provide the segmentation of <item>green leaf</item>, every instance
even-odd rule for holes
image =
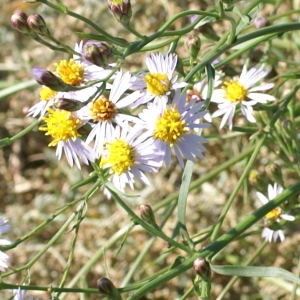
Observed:
[[[294,283],[300,284],[300,278],[296,276],[292,273],[286,270],[280,268],[270,267],[247,266],[232,266],[228,265],[222,266],[211,265],[211,269],[215,272],[222,275],[234,276],[249,277],[280,277],[286,280],[290,281]]]
[[[300,73],[287,73],[285,74],[281,74],[279,77],[290,79],[299,79],[300,77]]]
[[[67,14],[68,10],[68,9],[60,0],[56,0],[58,6],[63,13]]]

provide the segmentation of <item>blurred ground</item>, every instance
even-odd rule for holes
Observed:
[[[79,198],[86,191],[86,187],[72,191],[71,186],[89,175],[91,168],[84,166],[81,172],[75,168],[70,169],[65,160],[57,162],[54,149],[47,148],[48,140],[39,130],[35,129],[24,137],[0,151],[0,191],[1,189],[0,213],[9,219],[12,228],[8,235],[11,240],[16,240],[43,222],[60,207]],[[53,63],[68,56],[60,53],[55,53],[18,32],[10,24],[10,16],[17,9],[21,9],[28,14],[40,13],[57,39],[73,47],[74,43],[80,41],[75,32],[93,32],[80,21],[55,12],[42,5],[31,5],[18,1],[2,0],[0,4],[0,88],[32,79],[30,69],[35,65],[53,70]],[[96,251],[116,232],[130,223],[130,219],[123,210],[105,197],[100,190],[88,203],[87,215],[80,228],[75,254],[75,258],[67,281],[67,285]],[[222,173],[213,180],[192,192],[189,197],[187,212],[189,233],[195,234],[214,224],[225,203],[241,174],[247,161],[243,161],[228,171]],[[151,237],[140,228],[136,228],[129,236],[121,252],[115,255],[122,239],[104,252],[105,260],[101,257],[88,274],[80,279],[76,287],[96,287],[96,280],[106,274],[106,268],[114,284],[118,287],[127,273],[131,264]],[[140,0],[131,2],[134,12],[132,25],[142,33],[153,33],[171,16],[185,9],[205,9],[212,6],[212,1],[168,1],[164,0],[158,1],[153,5],[153,0]],[[31,285],[58,286],[67,263],[74,232],[71,231],[58,240],[41,259],[30,268],[30,281]],[[33,119],[25,117],[28,109],[38,100],[38,89],[23,91],[0,102],[0,138],[11,137],[32,123]],[[137,187],[142,197],[129,199],[128,203],[137,213],[140,204],[145,203],[155,206],[170,194],[178,191],[181,181],[182,171],[174,161],[169,169],[165,169],[151,178],[154,187],[149,188]],[[286,234],[288,239],[284,244],[274,243],[267,246],[260,258],[253,264],[281,267],[295,273],[299,258],[294,254],[299,252],[300,237],[296,224]],[[26,242],[9,252],[12,268],[18,268],[32,259],[56,233],[77,206],[73,206]],[[204,160],[198,162],[195,168],[194,180],[242,152],[243,144],[248,143],[248,136],[238,136],[227,143],[219,139],[211,139]],[[93,20],[110,33],[133,40],[133,36],[128,34],[113,18],[108,10],[106,1],[86,0],[66,0],[62,1],[68,8]],[[224,299],[262,299],[266,300],[289,299],[289,294],[285,289],[261,279],[251,279],[246,278],[238,281]],[[263,241],[260,236],[261,228],[254,226],[255,234],[235,242],[219,254],[214,264],[243,264]],[[175,258],[180,252],[171,253],[156,261],[160,254],[168,248],[163,241],[156,240],[139,270],[134,276],[134,280],[138,280],[171,265]],[[238,195],[234,205],[224,223],[223,231],[228,230],[246,215],[260,206],[250,186],[245,187],[245,192]],[[195,274],[190,270],[147,296],[147,299],[175,299],[184,293],[192,283]],[[230,278],[213,274],[212,300],[216,298]],[[134,55],[125,62],[124,69],[136,71],[143,67],[143,55]],[[264,157],[260,157],[258,168],[263,176],[266,176],[264,168],[273,158],[267,151]],[[20,284],[26,275],[24,271],[4,279],[6,282]],[[176,224],[176,210],[164,229],[170,237]],[[221,33],[228,28],[228,24],[214,24],[214,28]],[[189,22],[186,18],[175,23],[174,28],[179,29]],[[41,300],[49,299],[49,295],[33,291],[33,296],[39,296]],[[157,212],[158,224],[163,218],[163,208]],[[241,70],[241,62],[235,61],[231,67]],[[7,299],[9,294],[0,290],[0,299]],[[213,127],[209,132],[210,135],[219,134],[218,129]],[[83,299],[75,295],[68,295],[66,299]],[[93,295],[85,299],[101,299],[100,295]],[[288,4],[283,3],[281,9],[289,9]],[[184,54],[184,48],[180,47],[179,52]],[[197,296],[191,295],[189,299],[194,300]],[[206,246],[200,244],[199,248]]]

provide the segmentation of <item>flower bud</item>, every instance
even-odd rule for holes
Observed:
[[[118,291],[113,284],[108,278],[103,277],[97,280],[97,286],[100,293],[104,295],[110,299],[117,300],[121,299],[121,297]]]
[[[186,49],[189,53],[191,60],[194,61],[197,57],[198,54],[200,50],[201,45],[201,41],[198,35],[194,33],[190,33],[185,39],[185,47]]]
[[[32,75],[35,80],[41,85],[44,85],[50,88],[51,90],[56,91],[69,91],[69,85],[68,85],[62,81],[59,77],[55,76],[53,73],[42,68],[37,66],[34,66],[32,70]]]
[[[16,28],[19,31],[25,34],[30,34],[31,30],[28,25],[27,22],[27,16],[24,12],[18,11],[11,16],[11,23],[15,29]]]
[[[101,67],[107,67],[109,63],[111,63],[110,59],[113,57],[113,53],[111,49],[107,44],[100,42],[89,41],[84,44],[82,57],[83,61],[94,64]]]
[[[272,181],[280,183],[282,186],[283,184],[283,179],[281,169],[278,165],[279,164],[273,163],[271,163],[266,166],[265,170],[267,174],[272,180]]]
[[[34,15],[30,15],[27,19],[27,23],[30,28],[36,33],[42,35],[47,36],[49,35],[49,31],[45,22],[41,15],[36,14]]]
[[[261,28],[266,27],[270,24],[269,23],[268,19],[264,16],[259,16],[255,18],[254,17],[253,24],[256,29],[257,29]]]
[[[195,270],[197,275],[198,275],[205,281],[210,281],[211,273],[211,269],[209,263],[203,258],[198,258],[194,261],[193,266]]]
[[[115,17],[122,25],[126,26],[129,24],[132,14],[131,5],[130,0],[108,0],[108,5]]]
[[[61,109],[72,112],[78,110],[84,106],[85,106],[85,103],[74,99],[60,98],[56,101],[55,100],[54,106],[59,109]]]
[[[148,223],[156,227],[157,227],[156,220],[155,222],[155,217],[152,208],[148,205],[141,205],[140,208],[140,214],[141,218],[147,222]]]

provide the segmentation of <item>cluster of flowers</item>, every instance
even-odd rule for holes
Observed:
[[[122,191],[127,183],[133,190],[134,176],[145,184],[150,184],[144,172],[157,172],[164,162],[168,167],[171,157],[171,149],[173,149],[181,166],[184,166],[183,158],[194,161],[195,157],[203,158],[205,139],[198,134],[196,129],[209,127],[211,124],[198,122],[203,117],[211,122],[209,112],[203,109],[203,101],[206,97],[207,87],[203,81],[195,84],[192,90],[182,93],[182,89],[186,87],[187,83],[178,81],[178,76],[174,74],[177,63],[177,56],[173,54],[153,54],[146,58],[147,71],[132,75],[128,72],[114,71],[113,67],[102,68],[85,57],[90,49],[103,49],[103,45],[97,42],[88,41],[84,46],[82,42],[73,49],[78,53],[68,60],[63,60],[55,64],[56,70],[52,73],[39,67],[34,67],[32,72],[35,79],[44,86],[40,93],[40,101],[29,110],[28,116],[39,116],[45,123],[39,128],[54,139],[48,146],[57,146],[56,156],[60,159],[64,150],[70,167],[75,163],[80,168],[79,156],[85,164],[100,159],[100,167],[110,169],[111,179],[116,187]],[[252,106],[258,102],[265,103],[269,100],[276,100],[273,96],[256,92],[272,88],[272,83],[252,87],[266,76],[263,66],[259,69],[252,68],[248,72],[245,66],[240,78],[223,83],[222,88],[214,90],[211,101],[218,103],[219,109],[213,113],[212,117],[223,115],[220,129],[227,121],[231,130],[236,106],[241,103],[241,111],[250,122],[255,122]],[[221,84],[220,76],[215,77],[215,87]],[[109,78],[113,80],[112,84],[107,83]]]

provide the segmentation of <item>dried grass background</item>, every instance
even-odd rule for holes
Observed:
[[[35,128],[31,133],[0,151],[0,213],[8,219],[13,229],[5,236],[15,240],[39,225],[60,207],[78,198],[86,191],[86,187],[72,191],[71,186],[88,176],[91,168],[84,166],[81,171],[69,167],[65,159],[58,162],[55,156],[55,150],[47,147],[50,140]],[[43,5],[29,5],[20,1],[0,0],[0,82],[2,87],[31,79],[30,69],[35,65],[53,70],[53,63],[69,56],[61,53],[56,53],[14,30],[10,24],[10,15],[19,8],[28,14],[35,13],[41,14],[56,38],[72,46],[81,39],[74,33],[79,31],[93,32],[81,22],[56,12]],[[112,201],[105,198],[101,191],[97,192],[89,202],[87,215],[80,228],[74,259],[68,281],[69,282],[89,259],[113,234],[130,223],[128,215]],[[214,224],[241,174],[246,163],[242,161],[227,171],[223,172],[214,179],[191,192],[188,199],[187,216],[187,223],[190,234],[194,234]],[[105,259],[101,258],[88,274],[77,283],[77,287],[96,287],[96,279],[106,275],[106,267],[113,283],[118,287],[131,265],[151,236],[139,226],[130,234],[119,256],[115,255],[122,238],[104,253]],[[189,1],[185,0],[169,1],[136,0],[132,2],[133,12],[132,25],[142,33],[148,34],[154,32],[171,16],[185,9],[205,9],[212,6],[214,1]],[[62,236],[60,240],[30,269],[30,285],[58,286],[67,263],[74,232],[70,231]],[[29,107],[38,101],[38,88],[23,91],[0,102],[0,138],[14,135],[32,123],[33,119],[25,117]],[[174,159],[170,168],[164,168],[157,174],[152,175],[151,180],[154,186],[145,188],[138,184],[137,191],[141,196],[126,201],[137,214],[139,205],[145,203],[153,206],[161,202],[167,196],[178,191],[181,181],[182,171]],[[287,238],[286,243],[270,243],[253,265],[261,265],[281,267],[295,273],[298,262],[300,246],[300,235],[297,227],[299,223],[295,222],[292,228],[286,232]],[[64,0],[63,2],[68,8],[93,20],[112,34],[134,40],[111,15],[104,0]],[[248,136],[238,136],[229,143],[218,139],[211,139],[207,146],[208,150],[203,161],[199,161],[195,167],[194,180],[227,160],[241,153],[244,144],[248,143]],[[264,279],[241,278],[224,299],[262,299],[266,300],[289,299],[289,293],[281,287]],[[28,241],[7,252],[11,258],[11,267],[15,268],[26,264],[54,235],[73,211],[73,206],[67,212],[56,219]],[[214,264],[243,264],[263,242],[260,236],[262,223],[251,228],[254,234],[232,244],[219,254]],[[161,260],[155,261],[168,246],[162,241],[157,239],[143,262],[142,266],[134,276],[134,280],[138,280],[171,265],[180,252],[176,251],[163,256]],[[236,199],[222,227],[223,232],[229,229],[260,205],[250,184],[246,194],[241,192]],[[175,299],[184,293],[192,283],[194,276],[193,269],[147,295],[147,299]],[[123,69],[135,72],[144,66],[144,53],[127,58]],[[212,299],[216,298],[231,278],[213,274],[212,283]],[[265,166],[276,158],[266,150],[257,160],[257,167],[265,177]],[[171,237],[176,223],[176,210],[174,216],[163,229]],[[21,283],[26,272],[11,276],[3,281],[16,284]],[[228,24],[219,23],[214,25],[215,30],[221,33],[227,29]],[[189,22],[186,18],[175,23],[173,28],[180,29]],[[42,300],[50,298],[49,294],[42,292],[31,292]],[[0,299],[8,299],[11,294],[6,291],[0,291]],[[235,61],[230,67],[241,70],[241,62]],[[163,219],[162,210],[158,210],[156,216],[158,223]],[[66,299],[83,299],[77,294],[69,294]],[[218,129],[213,127],[209,130],[210,134],[219,135]],[[84,299],[102,299],[100,295],[90,295]],[[282,10],[288,9],[289,0],[280,5]],[[181,55],[188,57],[183,47],[177,50]],[[189,299],[197,299],[196,295],[191,295]],[[208,47],[204,42],[202,48]],[[267,6],[266,13],[271,8]]]

